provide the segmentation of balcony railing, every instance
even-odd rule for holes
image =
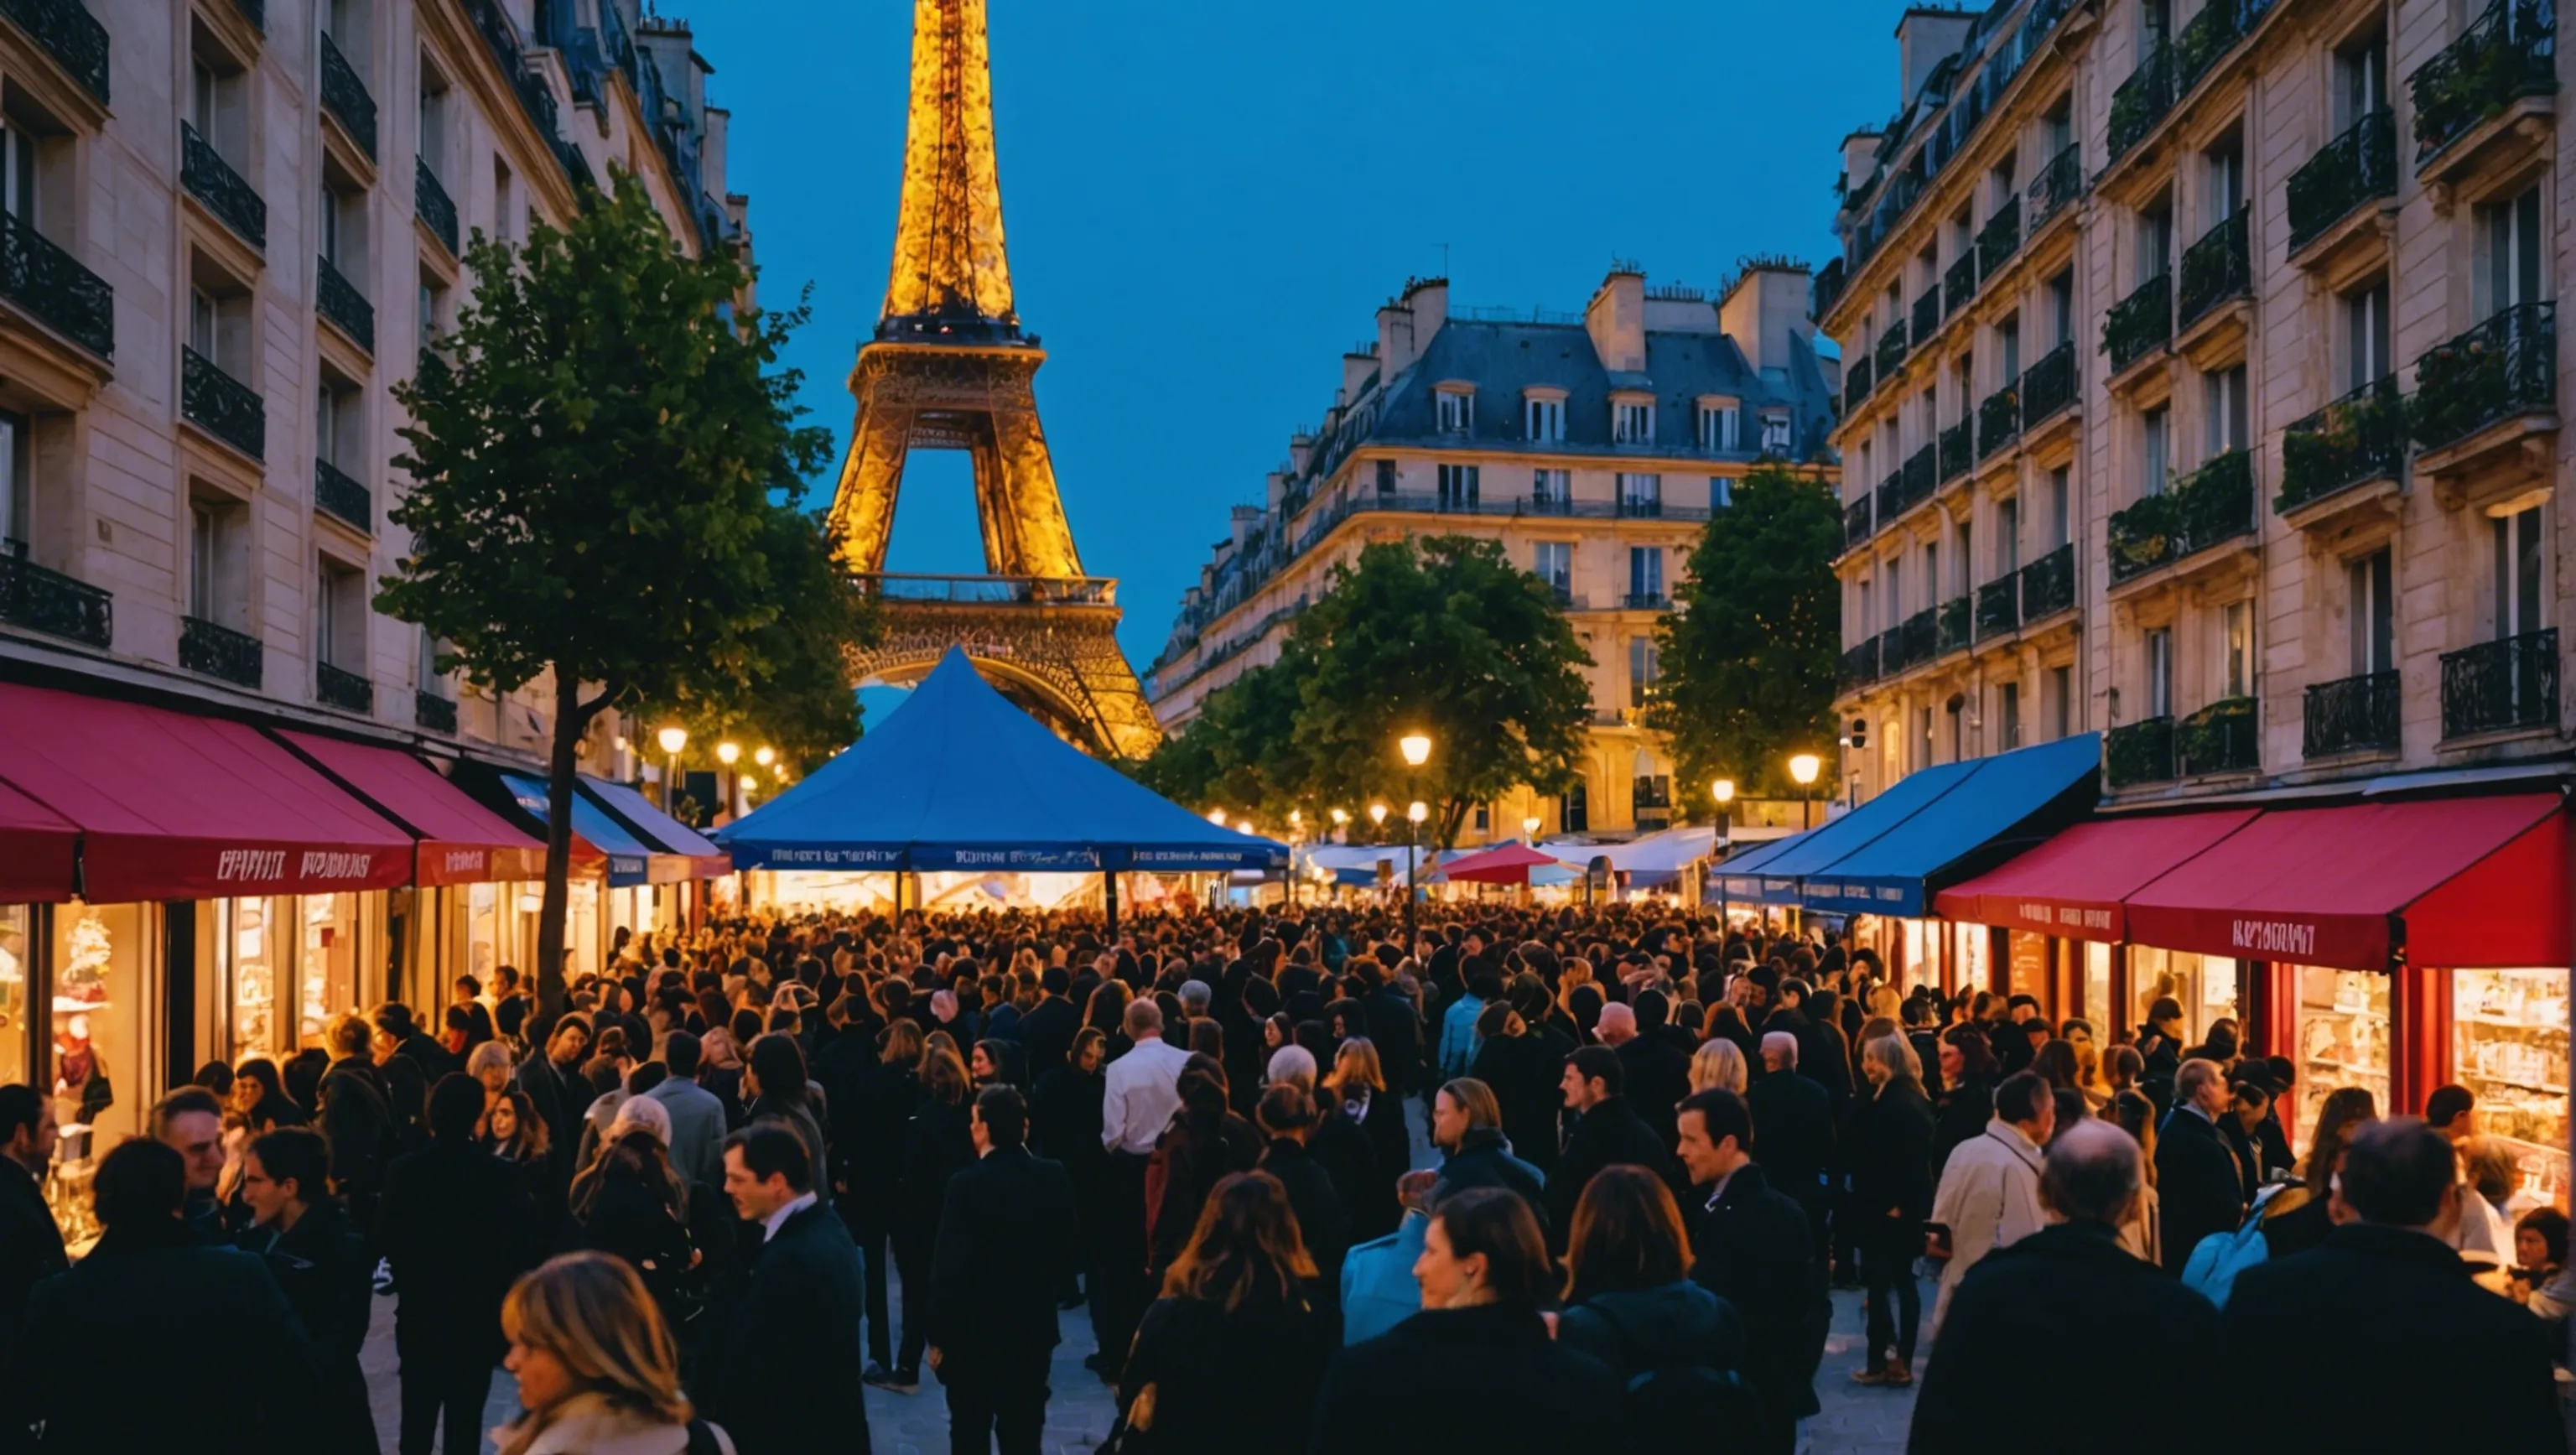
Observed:
[[[1914,348],[1924,347],[1936,332],[1943,316],[1941,290],[1937,283],[1914,301],[1911,318],[1911,341]]]
[[[2141,784],[2168,782],[2175,778],[2174,721],[2170,716],[2160,716],[2110,728],[2104,739],[2105,775],[2108,786],[2114,790]]]
[[[1946,481],[1964,476],[1973,468],[1975,461],[1973,423],[1969,420],[1963,419],[1957,423],[1941,430],[1938,441],[1938,472],[1941,480]]]
[[[1991,279],[1997,276],[2018,250],[2022,239],[2020,198],[2017,194],[2006,199],[1976,236],[1976,250],[1980,279]]]
[[[2173,735],[2174,756],[2179,773],[2186,777],[2255,770],[2260,767],[2259,716],[2257,700],[2249,695],[2223,699],[2176,723]]]
[[[1902,466],[1885,477],[1875,491],[1876,517],[1883,522],[1892,522],[1903,513],[1910,503],[1906,498]]]
[[[416,159],[415,182],[415,205],[417,215],[452,256],[461,255],[458,213],[454,203],[425,159]]]
[[[1982,584],[1975,590],[1975,638],[1982,640],[2012,632],[2019,627],[2019,573],[2015,572]]]
[[[2418,166],[2432,160],[2469,131],[2502,112],[2517,98],[2554,93],[2554,4],[2549,0],[2498,0],[2461,34],[2409,77]]]
[[[374,321],[372,305],[328,257],[317,258],[316,304],[320,315],[338,328],[365,351],[372,354],[374,349]]]
[[[1977,256],[1972,248],[1962,253],[1945,271],[1942,286],[1944,316],[1955,313],[1973,299],[1978,289]]]
[[[1980,404],[1978,414],[1978,456],[1980,460],[1990,458],[2018,437],[2020,425],[2020,398],[2016,386],[2008,384],[1987,396]]]
[[[2081,196],[2084,185],[2080,144],[2070,143],[2044,164],[2033,177],[2027,190],[2028,232],[2034,234]]]
[[[1890,324],[1877,343],[1873,356],[1876,373],[1881,377],[1891,376],[1902,363],[1908,352],[1907,328],[1902,319]]]
[[[187,670],[257,690],[263,683],[264,648],[260,639],[194,616],[183,616],[179,650],[180,665]]]
[[[1901,470],[1901,492],[1903,505],[1909,508],[1934,494],[1938,484],[1935,446],[1927,444],[1908,457]]]
[[[2108,125],[2106,166],[2114,163],[2144,139],[2169,112],[2175,99],[2173,50],[2169,42],[2157,38],[2133,73],[2113,91]]]
[[[236,379],[212,361],[183,344],[182,412],[185,418],[256,459],[264,456],[265,427],[264,404],[259,392]]]
[[[2252,456],[2240,448],[2217,456],[2164,493],[2148,496],[2109,518],[2107,536],[2112,582],[2122,582],[2255,530]]]
[[[316,699],[322,704],[357,714],[373,714],[373,685],[367,677],[321,661],[317,666]]]
[[[0,546],[0,622],[105,650],[113,644],[113,609],[111,593],[26,559],[25,545],[11,540]]]
[[[2169,273],[2150,278],[2112,307],[2106,318],[2103,345],[2115,374],[2146,354],[2170,341],[2173,334],[2173,279]]]
[[[2365,114],[2290,175],[2286,188],[2289,246],[2295,253],[2370,200],[2395,196],[2397,179],[2394,112],[2384,106]]]
[[[2041,620],[2060,611],[2071,609],[2075,603],[2075,548],[2070,542],[2022,567],[2019,572],[2022,620],[2026,623]]]
[[[2187,327],[2224,300],[2250,294],[2249,213],[2240,208],[2184,251],[2180,259],[2176,327]]]
[[[1874,496],[1865,492],[1844,508],[1844,534],[1846,547],[1856,546],[1867,540],[1875,531]]]
[[[1877,679],[1880,674],[1879,661],[1880,638],[1872,637],[1841,653],[1838,669],[1838,682],[1841,687],[1850,688],[1864,685]]]
[[[0,0],[0,15],[23,30],[79,84],[103,105],[110,100],[110,37],[105,27],[77,0]]]
[[[2073,402],[2079,385],[2074,344],[2069,339],[2048,352],[2024,371],[2019,384],[2023,427],[2027,431]]]
[[[320,98],[325,109],[336,118],[370,160],[376,156],[378,128],[376,107],[366,85],[327,32],[320,37]]]
[[[1670,605],[1670,597],[1660,589],[1648,590],[1632,590],[1624,593],[1621,599],[1622,608],[1629,610],[1664,610]]]
[[[2370,383],[2287,427],[2283,437],[2282,489],[2273,502],[2276,513],[2285,513],[2366,480],[2396,478],[2405,457],[2407,433],[2405,403],[2399,395],[2394,375]]]
[[[372,497],[365,485],[326,460],[317,460],[314,499],[317,508],[366,534],[373,534]]]
[[[1665,505],[1659,496],[1623,496],[1616,501],[1616,513],[1619,518],[1642,519],[1661,519],[1665,513]],[[1468,503],[1471,509],[1477,502],[1471,500]]]
[[[1114,578],[1056,578],[1021,576],[947,576],[905,573],[869,573],[858,577],[864,595],[873,600],[949,605],[1101,605],[1114,603]]]
[[[426,730],[449,734],[454,734],[458,729],[458,707],[454,700],[441,694],[423,689],[415,692],[415,725]]]
[[[1960,596],[1946,601],[1938,608],[1936,656],[1967,649],[1973,638],[1973,606],[1970,596]]]
[[[2310,760],[2363,751],[2396,751],[2400,746],[2400,672],[2390,670],[2310,685],[2304,696],[2302,757]]]
[[[2485,642],[2441,657],[2443,735],[2445,740],[2498,731],[2555,726],[2560,720],[2558,631],[2553,628]]]
[[[1939,630],[1937,609],[1927,608],[1906,619],[1899,628],[1898,656],[1900,667],[1909,667],[1931,660],[1937,649]]]
[[[0,212],[0,294],[101,360],[113,359],[113,295],[111,286],[14,214]]]
[[[2186,94],[2232,49],[2243,39],[2270,4],[2270,0],[2209,0],[2178,34],[2174,44],[2174,94],[2177,99]]]
[[[1856,409],[1869,395],[1873,386],[1874,378],[1870,356],[1863,355],[1852,359],[1848,362],[1844,386],[1844,405],[1847,413]]]
[[[2555,363],[2554,303],[2536,302],[2505,308],[2474,328],[2426,352],[2418,362],[2417,395],[2410,413],[2415,440],[2427,450],[2442,448],[2514,415],[2549,411],[2554,407]]]
[[[182,121],[182,182],[187,191],[254,249],[265,249],[265,203],[246,181],[190,123]]]

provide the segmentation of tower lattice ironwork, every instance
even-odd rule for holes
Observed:
[[[858,413],[830,519],[846,566],[866,580],[883,604],[888,628],[880,645],[857,653],[863,675],[898,682],[927,672],[950,645],[962,645],[986,676],[1096,753],[1133,758],[1150,752],[1161,736],[1136,677],[1116,644],[1115,580],[1085,576],[1066,518],[1034,397],[1033,379],[1046,354],[1020,327],[1009,276],[997,173],[985,0],[916,0],[905,169],[890,280],[882,316],[850,379]],[[883,571],[907,456],[915,448],[959,448],[970,454],[988,576],[903,576]]]

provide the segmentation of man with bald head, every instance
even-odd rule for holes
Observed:
[[[2079,1430],[2087,1450],[2162,1452],[2172,1449],[2173,1430],[2153,1419],[2102,1419],[2098,1395],[2100,1329],[2119,1329],[2121,1382],[2133,1388],[2178,1391],[2205,1386],[2218,1336],[2219,1314],[2207,1301],[2120,1247],[2119,1231],[2144,1188],[2145,1168],[2138,1145],[2110,1122],[2088,1119],[2061,1130],[2047,1148],[2040,1187],[2049,1226],[1987,1255],[1960,1281],[1918,1391],[1908,1451],[2060,1451]]]
[[[1836,1151],[1836,1123],[1828,1090],[1819,1082],[1799,1072],[1800,1040],[1792,1031],[1766,1031],[1760,1043],[1763,1073],[1751,1081],[1745,1096],[1754,1121],[1754,1156],[1767,1171],[1772,1185],[1798,1203],[1810,1226],[1815,1260],[1820,1268],[1829,1264],[1827,1177]]]

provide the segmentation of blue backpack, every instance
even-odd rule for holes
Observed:
[[[2302,1185],[2285,1182],[2261,1189],[2239,1228],[2231,1233],[2215,1233],[2205,1236],[2191,1252],[2182,1275],[2183,1285],[2203,1295],[2215,1306],[2223,1309],[2232,1293],[2233,1283],[2242,1272],[2268,1261],[2268,1246],[2261,1227],[2275,1200],[2285,1189]]]

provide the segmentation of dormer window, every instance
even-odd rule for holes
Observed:
[[[1531,390],[1524,395],[1524,422],[1525,438],[1532,442],[1558,443],[1565,439],[1565,395],[1559,390]]]
[[[1437,425],[1440,433],[1467,435],[1473,431],[1474,397],[1472,387],[1443,385],[1436,391]]]
[[[1761,416],[1762,427],[1761,446],[1765,453],[1785,454],[1792,448],[1791,419],[1786,409],[1766,409]]]
[[[1698,448],[1705,452],[1733,452],[1741,450],[1740,407],[1735,399],[1711,396],[1702,398],[1698,405]]]
[[[1614,444],[1651,444],[1654,439],[1654,403],[1650,397],[1613,397],[1613,434]]]

